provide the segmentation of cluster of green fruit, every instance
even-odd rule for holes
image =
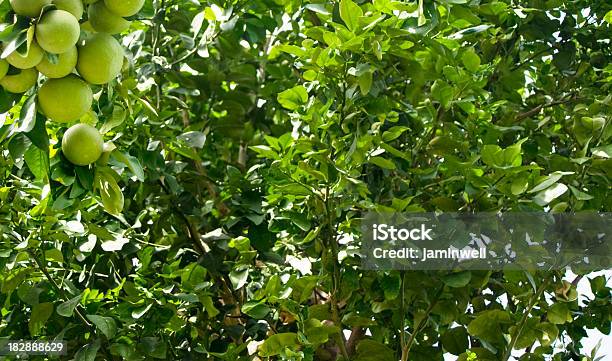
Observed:
[[[26,42],[10,53],[4,52],[5,59],[0,59],[0,84],[7,92],[19,94],[27,92],[38,84],[39,74],[44,75],[45,79],[37,90],[38,109],[50,120],[61,123],[68,123],[77,121],[91,110],[93,99],[92,85],[103,85],[115,79],[121,72],[125,56],[123,47],[112,35],[126,30],[131,22],[123,18],[135,15],[143,6],[145,0],[10,0],[10,4],[15,14],[28,20],[32,24],[33,36],[29,34]],[[94,163],[103,153],[103,137],[93,126],[78,123],[67,130],[62,140],[62,152],[71,163],[82,166]],[[81,22],[87,6],[87,21]],[[81,29],[85,35],[81,37]]]

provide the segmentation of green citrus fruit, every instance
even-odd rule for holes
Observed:
[[[103,152],[103,137],[95,127],[85,124],[76,124],[68,129],[65,133],[62,140],[62,151],[64,155],[71,163],[81,166],[85,166],[93,163],[99,159]]]
[[[44,52],[38,44],[34,40],[30,45],[29,51],[25,56],[16,51],[10,54],[6,59],[10,64],[17,68],[21,69],[25,69],[32,68],[39,64],[42,60],[44,56]]]
[[[39,44],[45,51],[56,54],[61,54],[66,52],[72,48],[78,41],[80,34],[80,28],[78,20],[69,12],[62,10],[53,10],[44,14],[36,26],[36,38]]]
[[[83,4],[92,4],[100,0],[82,0]]]
[[[104,33],[97,33],[86,39],[84,45],[78,48],[78,56],[77,69],[80,75],[87,81],[92,84],[106,84],[119,75],[123,64],[124,54],[123,49],[119,42],[109,35]]]
[[[607,64],[607,60],[605,55],[601,52],[595,52],[591,54],[589,61],[592,66],[596,68],[601,69],[605,68]]]
[[[82,23],[81,24],[81,30],[87,32],[91,33],[95,33],[96,32],[91,25],[90,21],[86,21]]]
[[[51,4],[51,0],[10,0],[10,4],[16,14],[25,16],[30,17],[37,17],[40,15],[42,8],[46,5]]]
[[[6,91],[13,93],[24,93],[35,85],[37,81],[38,77],[38,71],[32,68],[28,69],[25,69],[16,74],[11,75],[7,75],[0,81],[0,85],[2,85]]]
[[[104,0],[105,5],[109,10],[117,15],[124,17],[128,17],[134,15],[140,11],[144,4],[144,0]]]
[[[83,6],[83,2],[80,0],[53,0],[53,2],[59,10],[64,10],[69,12],[79,20],[82,18],[84,10]]]
[[[99,1],[89,6],[88,11],[88,17],[92,27],[98,32],[112,34],[116,34],[124,31],[128,29],[131,22],[126,20],[110,11],[105,5],[103,1]]]
[[[89,85],[76,75],[72,74],[63,78],[55,79],[48,79],[40,88],[38,92],[38,99],[41,110],[47,117],[54,121],[61,122],[68,122],[78,120],[91,109],[93,97],[92,91]]]
[[[9,64],[6,60],[2,59],[0,59],[0,80],[5,77],[8,72],[9,68]]]
[[[55,63],[52,63],[47,57],[43,57],[43,59],[37,66],[38,71],[49,78],[61,78],[66,76],[72,72],[76,66],[78,57],[78,52],[76,46],[73,46],[70,50],[62,54],[58,55]]]

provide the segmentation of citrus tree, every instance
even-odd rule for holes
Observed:
[[[561,271],[364,271],[359,250],[361,216],[368,211],[395,212],[610,211],[612,50],[610,45],[612,6],[604,1],[497,1],[459,0],[306,2],[293,0],[221,1],[1,0],[0,121],[0,337],[7,339],[67,340],[69,360],[442,360],[450,356],[464,360],[597,360],[597,354],[583,350],[588,329],[610,334],[610,289],[605,275]],[[591,288],[591,296],[579,295],[578,284]]]

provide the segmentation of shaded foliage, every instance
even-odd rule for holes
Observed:
[[[38,116],[26,130],[18,128],[26,101],[0,94],[1,107],[7,112],[0,124],[0,241],[2,337],[66,339],[74,360],[214,359],[227,360],[441,360],[446,352],[464,360],[508,360],[512,349],[528,351],[520,360],[596,358],[581,351],[587,328],[610,333],[610,291],[605,276],[581,275],[568,281],[564,272],[466,272],[459,283],[449,281],[448,272],[366,272],[359,269],[359,220],[363,211],[610,211],[611,133],[611,6],[603,1],[483,1],[451,0],[407,2],[385,0],[306,3],[294,0],[221,2],[170,0],[148,2],[123,40],[131,56],[119,82],[98,91],[97,126],[114,145],[107,167],[75,168],[63,159],[58,145],[64,130]],[[580,299],[575,286],[585,276],[595,297]]]

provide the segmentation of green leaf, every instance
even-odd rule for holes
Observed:
[[[370,91],[372,85],[373,79],[373,75],[371,71],[367,71],[358,76],[358,80],[360,91],[363,96],[367,95]]]
[[[64,317],[72,317],[74,312],[74,310],[78,304],[79,304],[82,297],[82,295],[80,294],[71,299],[66,301],[61,304],[56,308],[56,312],[60,315]]]
[[[355,360],[358,361],[397,361],[395,355],[394,351],[385,345],[381,343],[374,340],[369,339],[365,339],[360,341],[356,349],[357,356]]]
[[[85,316],[96,326],[96,328],[100,331],[109,339],[113,338],[117,330],[117,326],[114,319],[111,317],[107,317],[96,315],[89,315],[89,314]]]
[[[444,349],[448,352],[452,354],[457,356],[465,352],[469,347],[469,336],[467,330],[463,327],[457,327],[447,331],[441,336],[440,340]]]
[[[541,206],[545,206],[557,198],[561,196],[567,192],[568,188],[565,184],[557,183],[549,188],[538,193],[533,199],[535,203]]]
[[[590,200],[594,198],[594,197],[570,185],[569,186],[569,187],[572,193],[576,199],[583,201]]]
[[[453,273],[446,275],[442,278],[444,283],[450,287],[455,288],[459,288],[464,287],[469,284],[471,279],[472,275],[470,271],[461,271],[463,272]]]
[[[232,270],[229,275],[231,281],[234,289],[235,290],[242,288],[246,283],[248,278],[249,272],[249,271],[248,267],[244,267],[244,266],[237,269]]]
[[[37,116],[37,110],[36,95],[31,95],[33,96],[28,97],[20,111],[19,122],[18,121],[19,126],[18,131],[26,133],[32,131],[35,125]]]
[[[146,99],[139,97],[135,96],[135,100],[142,104],[143,106],[147,111],[147,112],[155,118],[158,118],[159,116],[158,112]]]
[[[138,159],[132,156],[125,152],[122,152],[118,150],[114,150],[111,155],[120,162],[126,165],[130,170],[135,177],[141,182],[145,182],[145,174],[143,169]]]
[[[144,337],[141,339],[141,343],[146,353],[146,354],[154,358],[161,359],[166,359],[167,351],[167,347],[166,342],[158,337]]]
[[[0,291],[5,294],[9,293],[15,290],[19,285],[23,283],[26,275],[22,270],[17,270],[10,273],[5,276],[3,276]]]
[[[541,345],[545,347],[549,346],[555,342],[558,337],[559,333],[558,327],[550,323],[544,322],[537,325],[536,328],[541,332],[538,336]]]
[[[185,133],[184,133],[178,136],[178,139],[184,142],[189,146],[195,148],[203,148],[206,140],[206,136],[203,132],[197,131],[193,131]]]
[[[332,14],[326,9],[325,4],[308,4],[304,6],[306,7],[305,8],[314,12],[324,15],[328,15]]]
[[[384,290],[385,300],[394,300],[399,296],[400,292],[401,283],[401,279],[399,275],[395,273],[383,276],[380,281],[381,287]]]
[[[409,127],[403,126],[394,126],[389,129],[382,134],[382,137],[383,141],[388,142],[392,141],[396,139],[400,136],[407,130],[409,129]]]
[[[54,309],[53,304],[49,302],[44,303],[40,303],[34,306],[33,306],[32,310],[28,324],[28,328],[31,336],[35,336],[39,335],[40,331],[44,328],[47,321],[52,314]]]
[[[396,169],[395,163],[393,161],[380,157],[376,156],[369,159],[369,162],[378,166],[384,169],[389,169],[391,170]]]
[[[612,24],[612,10],[608,11],[604,17],[604,21],[609,22],[607,23]]]
[[[214,305],[214,303],[211,296],[203,296],[199,298],[210,318],[213,318],[217,316],[220,312]]]
[[[298,337],[296,333],[278,333],[268,337],[259,347],[258,353],[260,357],[268,357],[280,355],[282,353],[287,349],[293,350],[297,350],[299,347]]]
[[[559,181],[564,175],[573,174],[572,172],[555,172],[542,179],[535,187],[530,190],[529,189],[529,193],[533,193],[541,191],[545,189],[546,189]]]
[[[468,333],[473,336],[488,342],[496,343],[503,342],[504,326],[512,322],[508,312],[500,310],[490,310],[482,312],[473,320],[468,324]]]
[[[506,169],[520,166],[522,163],[522,145],[526,140],[526,138],[504,149],[496,145],[483,145],[481,159],[487,165],[497,168]]]
[[[358,30],[359,26],[359,18],[363,15],[363,11],[356,3],[351,0],[341,0],[339,6],[339,10],[340,16],[349,30],[354,31]]]
[[[320,345],[325,343],[329,341],[330,335],[338,334],[339,330],[338,327],[326,325],[319,320],[311,318],[305,321],[304,334],[308,340],[309,343],[316,345]]]
[[[433,83],[431,90],[431,94],[433,98],[439,102],[445,108],[449,108],[451,102],[453,98],[454,92],[454,88],[442,80],[438,79]]]
[[[46,127],[46,121],[45,117],[41,115],[37,115],[36,120],[34,126],[31,131],[25,133],[27,137],[31,140],[34,145],[44,152],[48,152],[50,143],[49,140],[49,136]]]
[[[271,311],[270,307],[268,307],[265,303],[256,301],[249,301],[242,306],[242,312],[247,315],[255,319],[264,319]]]
[[[537,340],[541,333],[536,327],[539,323],[538,319],[534,318],[529,318],[524,324],[517,336],[516,342],[514,346],[514,350],[522,349],[526,348],[532,345]],[[514,333],[517,326],[512,326],[509,331],[510,333]]]
[[[49,167],[49,154],[39,148],[34,146],[30,146],[25,153],[24,156],[25,161],[28,167],[37,179],[42,180],[48,179]]]
[[[592,149],[592,153],[594,157],[595,156],[608,159],[612,158],[612,144],[607,145],[595,148]]]
[[[109,168],[101,167],[96,170],[94,181],[94,186],[98,191],[101,198],[102,205],[107,212],[113,215],[118,215],[122,212],[124,204],[124,199],[123,194],[116,181],[113,175],[113,171]]]
[[[572,321],[572,316],[567,304],[565,303],[556,303],[551,306],[547,312],[547,320],[553,324],[564,324]]]
[[[97,339],[92,343],[88,344],[79,349],[75,355],[74,360],[77,361],[95,361],[97,353],[100,348],[101,344],[99,339]]]
[[[114,128],[122,124],[125,120],[127,116],[127,110],[120,106],[116,105],[113,107],[113,111],[111,117],[104,123],[100,129],[100,134],[105,134]]]
[[[45,260],[51,262],[63,263],[64,261],[63,255],[61,251],[61,250],[54,248],[52,249],[46,250],[44,254],[45,256]]]
[[[512,182],[511,187],[511,191],[513,195],[517,196],[523,193],[527,190],[528,186],[528,177],[524,176],[519,176]]]
[[[27,36],[28,28],[19,28],[15,27],[7,39],[3,41],[3,50],[0,56],[1,59],[4,59],[19,48],[22,45],[27,42],[28,37]]]
[[[456,40],[461,39],[469,35],[473,35],[486,31],[493,26],[489,25],[479,25],[473,27],[467,28],[452,34],[447,38],[449,39]]]
[[[463,53],[462,58],[461,58],[463,63],[466,68],[467,69],[472,72],[475,72],[479,70],[481,64],[481,60],[479,56],[475,53],[473,49],[469,49]]]
[[[308,94],[304,86],[299,85],[297,86],[286,90],[280,93],[277,98],[278,102],[285,108],[290,110],[294,110],[305,104],[308,100]]]

